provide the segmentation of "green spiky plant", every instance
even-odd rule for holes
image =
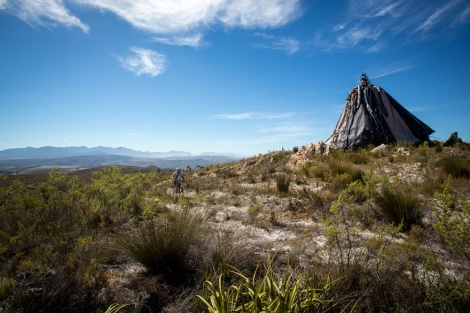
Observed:
[[[129,255],[144,266],[151,272],[159,272],[166,269],[176,269],[185,265],[185,259],[191,245],[195,243],[198,237],[201,233],[202,223],[202,216],[190,213],[188,209],[183,211],[169,213],[165,217],[152,220],[146,222],[133,232],[126,235],[119,239],[117,243],[124,253]]]

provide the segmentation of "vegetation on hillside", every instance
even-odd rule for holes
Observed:
[[[420,147],[392,147],[379,151],[333,152],[328,155],[311,155],[307,162],[295,169],[289,168],[286,163],[296,155],[293,151],[281,150],[233,163],[207,167],[186,173],[184,194],[176,195],[172,192],[171,171],[134,172],[116,167],[108,167],[81,175],[71,175],[54,168],[49,174],[23,177],[0,174],[0,311],[5,312],[276,312],[463,312],[470,304],[470,180],[470,151],[466,145],[448,147],[424,145]]]

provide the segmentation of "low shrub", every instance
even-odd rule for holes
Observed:
[[[367,153],[364,151],[356,151],[352,152],[349,152],[345,154],[345,160],[355,164],[366,164],[370,161],[369,160]]]
[[[151,272],[160,272],[167,269],[177,269],[184,266],[187,254],[191,245],[195,243],[199,236],[202,228],[202,217],[195,214],[190,214],[188,210],[181,210],[183,211],[169,213],[164,217],[145,222],[137,229],[133,232],[125,235],[117,241],[117,245],[127,254],[143,265]]]
[[[261,213],[263,208],[261,204],[257,203],[249,206],[248,211],[248,215],[249,215],[252,222],[254,222],[257,216]]]
[[[410,230],[412,225],[419,225],[422,216],[422,212],[419,199],[410,187],[393,186],[388,184],[382,184],[382,187],[380,191],[374,194],[375,203],[377,204],[387,220],[397,226],[402,224],[401,230],[406,232]]]
[[[453,176],[455,178],[459,178],[463,177],[468,178],[470,177],[470,165],[469,161],[461,157],[455,156],[443,159],[443,167],[446,173]]]
[[[281,175],[276,178],[277,190],[279,193],[283,194],[288,193],[289,189],[290,182],[289,178],[285,175]]]
[[[447,183],[442,193],[438,193],[436,203],[437,208],[433,210],[437,221],[433,226],[438,234],[442,237],[447,244],[452,250],[460,252],[470,261],[470,229],[468,226],[468,222],[470,218],[470,203],[465,203],[461,211],[455,210],[452,207],[452,199],[449,190],[450,179],[448,179]]]
[[[338,175],[347,174],[351,177],[351,181],[353,181],[362,180],[363,172],[363,171],[356,167],[353,167],[344,162],[332,162],[330,165],[330,170],[332,175]]]

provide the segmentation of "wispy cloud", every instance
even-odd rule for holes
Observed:
[[[257,32],[255,35],[264,38],[268,42],[260,43],[255,46],[268,49],[279,50],[283,50],[289,54],[293,54],[299,51],[300,47],[300,41],[291,37],[278,37],[271,35]]]
[[[297,137],[311,135],[310,131],[309,133],[304,133],[300,134],[296,133],[282,134],[278,134],[267,136],[247,140],[229,141],[231,140],[222,141],[218,142],[218,144],[229,145],[259,145],[264,144],[277,143],[288,142]]]
[[[422,31],[424,32],[429,30],[441,21],[446,17],[446,13],[453,7],[457,5],[460,1],[461,0],[456,0],[458,1],[453,1],[449,2],[445,5],[437,8],[427,19],[416,28],[416,31]]]
[[[267,133],[278,132],[287,134],[291,134],[295,133],[297,134],[301,133],[302,134],[306,134],[310,132],[310,125],[305,123],[294,123],[291,122],[287,123],[283,123],[279,125],[264,125],[256,127],[258,132],[261,133]]]
[[[420,0],[399,1],[395,0],[350,0],[342,13],[336,15],[340,17],[331,29],[317,29],[313,46],[328,51],[343,49],[360,49],[366,52],[379,52],[399,38],[403,44],[437,37],[470,20],[470,5],[462,0],[440,0],[424,2]]]
[[[70,14],[67,6],[76,5],[113,13],[137,29],[159,36],[155,37],[158,41],[168,44],[198,46],[204,32],[214,27],[221,25],[225,27],[250,29],[259,28],[263,29],[274,28],[284,25],[298,18],[301,14],[300,0],[190,0],[118,0],[12,0],[0,0],[0,8],[18,16],[32,25],[52,26],[57,25],[63,25],[69,27],[78,27],[87,33],[90,28],[78,18]]]
[[[387,76],[393,74],[409,70],[418,67],[417,65],[413,65],[410,61],[405,60],[401,60],[388,64],[385,62],[380,62],[370,67],[366,70],[370,79],[373,79]]]
[[[221,114],[213,116],[214,118],[219,119],[241,120],[250,119],[280,119],[287,118],[291,117],[295,115],[295,112],[281,113],[270,113],[250,112],[245,112],[247,113],[233,114]]]
[[[140,48],[136,47],[131,47],[130,50],[135,54],[124,58],[118,57],[122,67],[126,69],[139,75],[148,75],[154,77],[163,73],[165,69],[167,62],[165,56],[154,51],[147,49]]]
[[[419,112],[431,110],[433,109],[431,107],[427,107],[419,106],[415,107],[411,106],[412,107],[407,107],[407,109],[411,112]]]
[[[197,48],[201,46],[203,35],[202,33],[198,33],[190,36],[180,37],[153,37],[154,41],[166,44],[180,46],[189,46],[195,48]]]
[[[7,147],[8,149],[11,148],[16,148],[16,147],[6,143],[0,142],[0,147],[3,146]]]
[[[462,23],[466,23],[470,22],[470,4],[468,4],[466,8],[460,13],[458,17],[457,22]]]
[[[250,126],[245,126],[252,129],[252,135],[257,138],[246,140],[224,141],[218,143],[223,144],[246,145],[265,144],[274,143],[291,142],[294,138],[298,138],[312,135],[311,122],[299,121],[298,118],[294,119],[297,113],[293,112],[276,114],[268,113],[249,112],[247,113],[232,115],[224,114],[216,116],[219,118],[236,119],[248,119],[253,120],[256,122]]]
[[[87,34],[89,30],[89,26],[84,23],[78,18],[70,14],[68,9],[65,6],[62,0],[0,0],[0,9],[5,10],[8,12],[17,16],[26,22],[32,25],[39,25],[47,27],[59,25],[69,27],[78,27]]]
[[[166,43],[181,45],[181,38],[192,38],[191,45],[198,45],[195,41],[198,37],[188,36],[188,34],[201,34],[210,28],[221,24],[227,27],[236,28],[269,28],[278,27],[290,22],[300,16],[299,0],[240,0],[236,1],[226,0],[196,0],[188,1],[182,0],[178,1],[156,0],[123,0],[119,1],[109,0],[72,0],[77,3],[114,13],[138,29],[151,33],[160,35],[159,39],[167,37]]]

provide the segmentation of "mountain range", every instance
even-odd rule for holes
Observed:
[[[31,147],[23,148],[18,148],[8,149],[0,151],[0,158],[12,159],[25,158],[57,158],[77,156],[96,155],[112,155],[127,156],[145,158],[152,158],[183,157],[196,156],[189,152],[181,151],[157,152],[153,152],[134,150],[123,147],[114,148],[101,146],[89,148],[85,146],[57,147],[45,146],[38,148]],[[198,156],[222,156],[234,158],[242,158],[246,156],[230,153],[204,152]]]
[[[33,147],[9,149],[0,151],[0,173],[11,174],[33,173],[53,167],[60,167],[69,171],[76,171],[82,169],[86,169],[105,166],[133,166],[142,167],[155,166],[161,168],[185,168],[190,167],[194,169],[198,167],[202,167],[224,163],[228,163],[242,159],[244,156],[231,153],[225,153],[205,152],[199,155],[194,155],[188,152],[182,151],[156,152],[146,152],[138,151],[122,147],[114,148],[100,146],[92,148],[88,148],[84,146],[76,147],[56,147],[47,146],[39,148],[31,148]]]

